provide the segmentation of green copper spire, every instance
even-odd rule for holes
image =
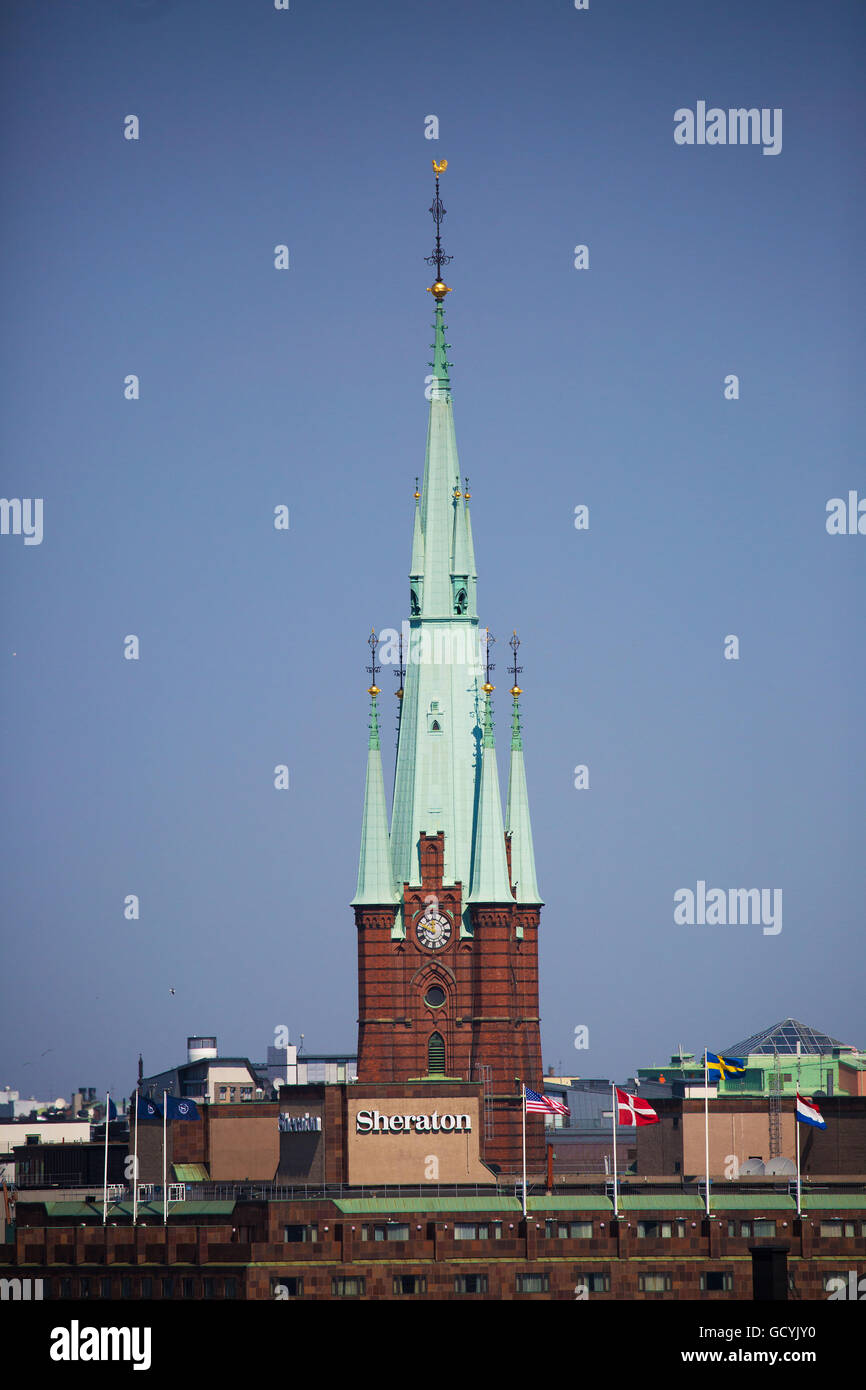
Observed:
[[[420,835],[444,832],[444,883],[461,883],[465,902],[470,880],[477,785],[481,670],[478,659],[478,624],[475,602],[474,563],[462,496],[456,497],[460,472],[455,433],[443,302],[450,289],[441,279],[442,269],[451,259],[442,250],[440,234],[443,213],[438,180],[446,165],[434,164],[436,190],[432,212],[436,226],[436,244],[427,264],[435,266],[436,277],[429,290],[435,302],[433,356],[428,392],[429,410],[423,483],[414,536],[406,680],[401,708],[391,833],[392,861],[396,883],[420,884]],[[469,911],[465,911],[461,931],[465,936],[473,933]],[[455,574],[454,553],[462,572]]]
[[[489,681],[485,683],[482,722],[481,780],[476,816],[471,883],[469,901],[475,903],[512,903],[513,897],[508,878],[502,811],[490,699],[491,687]]]
[[[375,686],[375,674],[378,669],[375,663],[375,632],[370,638],[373,655],[373,682],[370,688],[370,715],[366,782],[357,891],[351,905],[385,905],[397,902],[398,898],[391,865],[387,812],[385,798],[376,698],[380,690]]]
[[[451,558],[453,535],[453,495],[455,479],[460,473],[454,427],[453,410],[444,335],[445,330],[442,304],[437,302],[435,328],[436,337],[430,395],[430,406],[423,488],[420,507],[420,519],[424,542],[423,591],[419,596],[422,617],[449,618],[453,615]]]
[[[513,707],[511,753],[506,818],[506,829],[511,837],[511,876],[517,902],[538,905],[542,904],[537,884],[520,723],[518,698],[514,696]]]

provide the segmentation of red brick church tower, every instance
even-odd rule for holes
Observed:
[[[484,1122],[483,1157],[509,1172],[521,1164],[522,1086],[543,1089],[538,996],[538,935],[540,907],[526,787],[520,717],[516,633],[510,644],[514,653],[510,769],[506,815],[503,820],[494,736],[489,632],[479,630],[468,484],[459,478],[443,306],[449,288],[442,280],[441,222],[440,167],[434,161],[436,244],[428,263],[434,265],[435,337],[423,489],[416,493],[410,583],[410,617],[401,634],[385,632],[372,639],[370,734],[358,888],[353,903],[358,934],[359,1021],[358,1080],[365,1083],[471,1081],[482,1085]],[[386,805],[378,725],[378,663],[400,662],[400,721],[390,829]],[[527,1116],[527,1163],[537,1169],[545,1158],[543,1118]]]

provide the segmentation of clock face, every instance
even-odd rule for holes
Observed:
[[[444,915],[435,913],[424,913],[416,924],[416,935],[420,944],[432,950],[442,949],[449,941],[452,929],[450,921]]]

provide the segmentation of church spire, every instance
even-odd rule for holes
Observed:
[[[398,896],[392,872],[376,699],[380,691],[375,682],[376,673],[381,669],[376,663],[377,637],[374,629],[368,640],[371,650],[371,685],[368,690],[370,697],[370,715],[366,782],[357,891],[351,905],[384,905],[397,902]]]
[[[488,630],[486,634],[486,679],[482,688],[484,700],[482,720],[481,775],[473,843],[470,903],[511,903],[513,899],[509,882],[502,815],[502,810],[490,698],[494,688],[489,679],[492,664],[489,659],[492,639]]]
[[[525,772],[519,705],[519,696],[523,693],[517,682],[517,677],[522,668],[517,665],[517,654],[520,643],[515,630],[509,643],[514,654],[512,667],[513,685],[510,691],[513,701],[511,751],[506,819],[506,830],[511,838],[511,877],[517,903],[542,905],[537,883]]]

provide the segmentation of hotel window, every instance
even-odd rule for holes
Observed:
[[[855,1237],[855,1224],[852,1222],[846,1222],[844,1225],[844,1235],[847,1237]]]
[[[224,1297],[227,1299],[235,1299],[237,1295],[237,1281],[235,1277],[227,1277],[224,1282]]]
[[[516,1292],[529,1294],[540,1293],[547,1293],[549,1289],[549,1276],[545,1274],[517,1274],[515,1284]]]
[[[672,1286],[672,1278],[670,1274],[643,1274],[638,1276],[638,1287],[640,1292],[666,1292],[671,1290]]]
[[[161,1282],[162,1284],[162,1298],[172,1299],[174,1295],[174,1277],[164,1277]]]
[[[303,1276],[272,1276],[270,1283],[271,1297],[279,1299],[295,1298],[303,1296]]]
[[[332,1281],[332,1297],[359,1297],[364,1296],[365,1288],[365,1279],[361,1277],[334,1277]]]
[[[426,1294],[427,1285],[425,1276],[398,1275],[393,1277],[393,1291],[395,1295],[421,1295]]]
[[[83,1299],[89,1298],[91,1295],[91,1281],[89,1277],[81,1277],[79,1284],[79,1297]]]
[[[580,1238],[587,1239],[592,1237],[593,1231],[592,1222],[571,1222],[569,1228],[569,1233],[572,1238]]]
[[[223,1102],[227,1100],[228,1090],[227,1086],[221,1085],[219,1088],[219,1100]]]
[[[205,1277],[203,1281],[204,1288],[203,1291],[205,1299],[213,1299],[215,1296],[215,1286],[216,1282],[213,1277]]]
[[[601,1293],[610,1291],[610,1278],[608,1274],[597,1272],[577,1274],[575,1277],[575,1284],[585,1286],[589,1293]]]
[[[121,1298],[132,1298],[132,1281],[130,1277],[123,1277],[121,1280]]]
[[[733,1286],[733,1277],[731,1272],[708,1271],[700,1275],[700,1288],[708,1292],[732,1291]]]
[[[775,1220],[763,1219],[755,1219],[754,1224],[754,1237],[776,1236],[776,1224]]]
[[[153,1295],[153,1280],[151,1276],[144,1276],[140,1282],[140,1297],[147,1299],[152,1299]]]
[[[67,1299],[72,1297],[72,1279],[68,1277],[60,1278],[59,1285],[59,1297],[62,1299]]]
[[[500,1221],[492,1223],[455,1223],[454,1230],[454,1238],[458,1240],[462,1239],[479,1240],[497,1239],[501,1238],[502,1226]]]
[[[486,1294],[488,1290],[488,1276],[484,1274],[455,1275],[454,1287],[455,1293],[470,1294]]]
[[[404,1224],[391,1222],[385,1225],[378,1225],[373,1227],[374,1237],[374,1241],[404,1241],[409,1239],[409,1228],[408,1224]]]
[[[181,1281],[182,1287],[182,1296],[190,1299],[194,1297],[194,1278],[185,1278]]]
[[[741,1222],[740,1227],[740,1236],[747,1238],[752,1236],[751,1222]]]
[[[671,1232],[670,1223],[661,1223],[657,1221],[639,1221],[637,1224],[637,1234],[638,1238],[658,1238],[661,1236],[670,1236]]]
[[[242,1086],[240,1089],[240,1097],[241,1101],[252,1101],[253,1097],[253,1087],[251,1086]]]
[[[684,1219],[678,1219],[676,1224],[677,1226],[677,1236],[682,1239],[686,1237],[686,1223]]]
[[[820,1222],[819,1231],[819,1235],[826,1238],[839,1237],[842,1233],[842,1222],[838,1218]]]
[[[284,1230],[283,1241],[287,1243],[314,1242],[318,1240],[318,1229],[317,1224],[311,1225],[285,1225]]]
[[[111,1299],[111,1276],[101,1277],[100,1284],[100,1298]]]

